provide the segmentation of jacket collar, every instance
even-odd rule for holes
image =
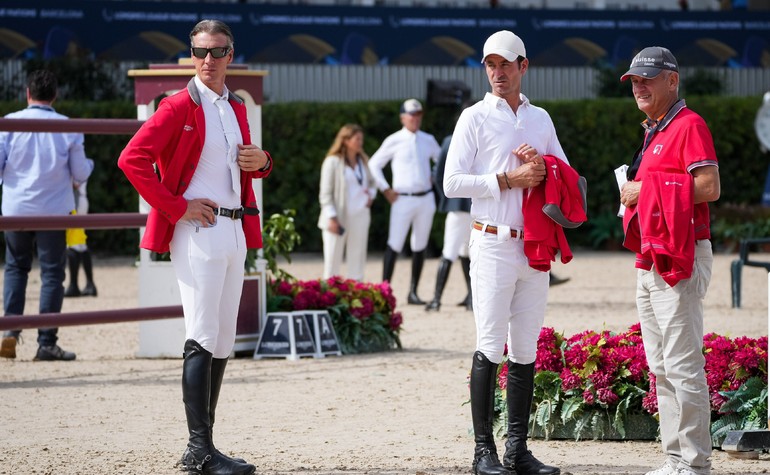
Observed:
[[[195,76],[187,83],[187,89],[188,93],[195,104],[199,106],[201,105],[201,99],[200,94],[195,82]],[[243,104],[244,102],[242,99],[234,94],[228,89],[228,101],[237,103],[238,104]]]

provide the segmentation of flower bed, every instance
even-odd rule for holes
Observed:
[[[388,282],[375,283],[364,283],[338,277],[333,277],[326,280],[321,279],[305,281],[289,280],[271,280],[266,311],[271,312],[316,309],[329,311],[343,354],[366,353],[401,348],[399,334],[402,322],[402,313],[395,311],[396,301]]]
[[[586,331],[567,338],[550,328],[542,328],[538,343],[533,410],[530,421],[532,435],[547,438],[637,439],[653,439],[657,437],[657,400],[654,377],[648,370],[639,323],[622,333]],[[710,333],[704,337],[705,366],[712,411],[712,437],[715,446],[719,446],[729,430],[767,428],[767,336],[756,339],[745,337],[731,338]],[[496,433],[501,436],[505,432],[507,364],[505,358],[499,367],[499,382],[496,394]]]

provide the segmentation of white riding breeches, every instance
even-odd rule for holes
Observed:
[[[420,252],[427,247],[436,207],[434,196],[432,192],[422,196],[407,196],[399,195],[395,202],[391,205],[388,241],[388,246],[399,254],[402,249],[411,226],[411,235],[410,244],[412,252]]]
[[[444,232],[444,243],[442,251],[442,256],[446,259],[452,262],[456,261],[458,257],[468,257],[469,253],[468,248],[472,223],[472,218],[469,212],[459,211],[452,211],[447,213]]]
[[[230,356],[235,342],[237,318],[243,286],[246,251],[246,242],[241,220],[218,217],[215,226],[203,228],[181,222],[176,225],[170,246],[171,258],[179,285],[185,321],[186,339],[195,340],[206,350],[212,353],[214,358],[226,358]]]
[[[503,235],[497,235],[473,229],[470,242],[470,271],[474,314],[477,332],[477,350],[482,352],[493,363],[501,363],[507,339],[509,361],[520,364],[529,364],[535,361],[538,337],[544,320],[548,293],[549,273],[531,268],[524,253],[524,244],[522,240]]]

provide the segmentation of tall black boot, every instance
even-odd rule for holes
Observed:
[[[82,295],[87,296],[97,296],[97,290],[94,283],[93,278],[93,271],[91,254],[89,249],[87,249],[80,254],[83,267],[86,278],[86,284],[82,292]]]
[[[546,465],[535,458],[527,448],[528,426],[533,396],[535,367],[534,363],[523,365],[508,361],[507,390],[508,422],[508,431],[506,444],[506,449],[503,460],[504,467],[519,475],[557,475],[561,473],[559,468]]]
[[[442,257],[439,264],[436,281],[436,287],[434,297],[432,301],[426,305],[426,311],[436,310],[436,311],[440,310],[441,299],[448,277],[450,269],[453,262],[443,257]]]
[[[390,247],[391,246],[386,246],[384,257],[383,268],[383,281],[391,281],[394,270],[395,263],[398,255],[399,254]]]
[[[212,354],[204,349],[195,341],[190,339],[185,342],[182,382],[183,398],[187,420],[189,433],[188,449],[189,457],[183,456],[182,469],[192,474],[207,475],[252,475],[256,469],[253,465],[236,461],[228,458],[215,449],[212,439],[210,411],[210,401],[212,385]]]
[[[412,259],[412,271],[410,287],[410,291],[407,300],[408,304],[421,305],[427,304],[419,298],[417,294],[417,289],[421,275],[426,253],[426,249],[418,252],[413,252]]]
[[[497,382],[497,371],[498,365],[489,361],[481,351],[476,351],[473,356],[473,362],[470,377],[470,387],[471,407],[475,444],[473,467],[473,473],[477,475],[511,475],[511,472],[500,463],[494,439],[493,428],[495,390]]]
[[[458,306],[465,306],[467,310],[473,310],[472,297],[471,283],[470,272],[470,258],[466,257],[460,257],[460,259],[467,288],[467,293],[466,297],[463,301],[458,304]]]
[[[66,252],[68,264],[70,281],[64,293],[64,297],[76,297],[81,295],[78,285],[78,277],[80,262],[80,253],[69,247]]]
[[[211,373],[211,383],[209,403],[209,415],[212,439],[213,441],[213,427],[215,420],[215,414],[224,374],[228,359],[212,358]],[[180,461],[182,466],[192,464],[193,460],[191,459],[192,455],[187,447]],[[245,464],[245,460],[235,457],[230,457],[216,449],[223,457]]]

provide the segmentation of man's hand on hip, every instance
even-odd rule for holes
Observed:
[[[211,200],[203,198],[204,199],[195,199],[187,201],[187,210],[181,219],[195,221],[212,226],[216,223],[216,216],[213,210],[219,206]]]

